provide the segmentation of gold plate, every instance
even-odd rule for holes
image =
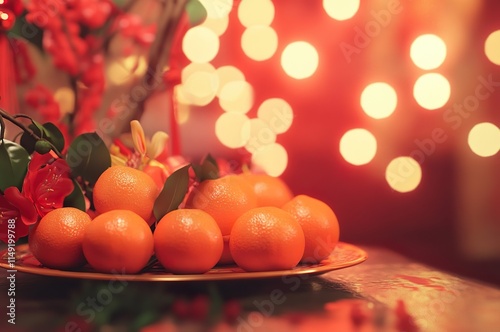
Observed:
[[[0,252],[0,267],[8,270],[48,276],[86,279],[109,280],[146,281],[201,281],[249,279],[274,278],[296,275],[316,275],[356,265],[366,260],[367,256],[366,252],[357,246],[343,242],[339,242],[337,246],[328,259],[316,264],[310,265],[300,264],[295,268],[288,270],[257,272],[247,272],[236,266],[217,266],[206,273],[202,274],[173,274],[165,271],[158,263],[137,274],[112,274],[95,272],[89,265],[85,266],[77,270],[66,271],[48,268],[43,266],[34,258],[29,249],[28,244],[17,245],[15,248],[16,261],[12,267],[8,259],[8,248]]]

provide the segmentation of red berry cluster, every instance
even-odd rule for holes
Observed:
[[[26,16],[26,20],[31,23],[36,25],[44,30],[43,41],[44,50],[51,54],[56,67],[67,72],[71,75],[75,77],[82,74],[82,59],[89,56],[94,50],[90,49],[89,45],[82,31],[82,27],[92,29],[102,26],[108,18],[112,10],[112,5],[106,0],[74,0],[70,1],[48,0],[32,0],[27,3],[28,12]]]
[[[114,23],[112,30],[120,33],[124,37],[132,40],[136,44],[142,47],[148,47],[151,45],[155,38],[157,27],[155,23],[153,23],[145,26],[143,20],[140,16],[128,13],[123,13],[117,17]],[[133,50],[129,49],[125,51],[126,55]]]
[[[95,129],[93,114],[101,104],[105,86],[104,65],[104,57],[102,47],[102,40],[98,40],[95,36],[89,33],[93,29],[103,27],[115,9],[109,0],[73,0],[69,1],[49,0],[30,0],[27,4],[28,12],[26,16],[27,21],[38,26],[44,30],[43,39],[43,49],[51,55],[55,66],[69,74],[74,82],[79,82],[76,93],[78,103],[74,118],[75,134],[92,131]]]
[[[24,8],[21,0],[0,0],[0,32],[10,30],[14,25],[17,16],[23,12]]]
[[[54,122],[58,121],[60,117],[60,110],[58,102],[54,98],[52,91],[46,87],[40,84],[38,84],[31,89],[26,92],[25,96],[25,100],[28,105],[36,109],[45,121]]]

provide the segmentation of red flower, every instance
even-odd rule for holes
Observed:
[[[6,243],[8,243],[9,233],[14,236],[14,241],[16,241],[20,238],[28,235],[29,225],[36,223],[38,219],[38,215],[34,207],[32,202],[22,195],[16,187],[10,187],[4,190],[4,195],[0,195],[0,240]]]
[[[55,159],[49,154],[42,154],[34,153],[28,166],[28,170],[23,185],[23,192],[24,196],[31,200],[41,218],[54,209],[63,207],[64,199],[73,191],[74,187],[73,183],[70,177],[70,169],[66,162],[62,159]]]

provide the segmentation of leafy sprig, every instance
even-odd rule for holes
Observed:
[[[92,188],[100,174],[111,165],[111,159],[109,151],[103,140],[95,133],[87,133],[77,136],[71,143],[65,153],[66,142],[63,135],[56,125],[50,122],[41,124],[24,114],[12,115],[0,108],[0,174],[0,192],[13,185],[21,190],[23,182],[31,155],[36,152],[41,154],[52,153],[55,157],[64,159],[70,168],[74,187],[73,192],[65,198],[64,205],[75,207],[85,211],[84,191],[88,198],[92,203]],[[5,119],[22,130],[22,134],[18,143],[5,139]],[[18,120],[23,118],[29,120],[31,124],[27,125]]]
[[[216,160],[209,154],[199,163],[192,163],[180,168],[171,174],[167,179],[162,190],[156,200],[154,206],[154,215],[157,221],[158,221],[169,212],[177,209],[184,200],[189,191],[190,183],[190,167],[193,170],[195,177],[192,182],[193,186],[205,180],[216,179],[220,176],[218,166]]]

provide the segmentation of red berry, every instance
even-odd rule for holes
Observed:
[[[230,300],[225,303],[223,308],[224,316],[225,319],[228,323],[232,323],[236,321],[241,312],[241,306],[239,302],[235,300]]]
[[[11,29],[14,25],[16,17],[12,11],[8,9],[0,9],[0,31],[6,31]]]
[[[189,305],[185,299],[177,299],[173,302],[172,307],[172,311],[173,313],[177,318],[184,319],[188,316],[189,312]]]
[[[209,299],[208,297],[203,295],[198,295],[200,296],[195,297],[191,303],[190,306],[190,317],[194,320],[198,321],[202,321],[206,319],[208,315],[210,306]]]
[[[0,5],[1,7],[10,9],[14,14],[14,15],[19,16],[24,11],[24,7],[22,1],[23,0],[0,0]]]

